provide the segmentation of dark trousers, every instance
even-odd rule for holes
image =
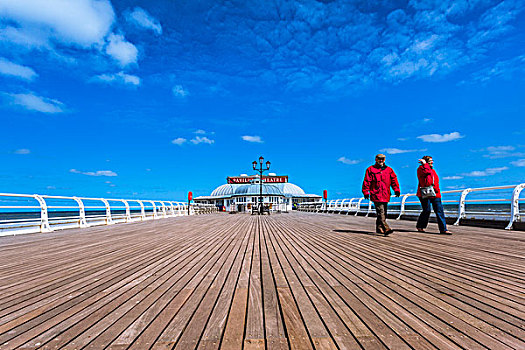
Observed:
[[[374,202],[374,204],[376,211],[376,232],[379,233],[384,233],[391,230],[390,226],[388,225],[386,221],[387,215],[387,209],[388,203],[386,202]]]
[[[448,230],[447,229],[443,206],[440,198],[419,198],[422,207],[422,211],[418,219],[416,227],[421,229],[425,229],[428,225],[429,219],[431,212],[431,205],[436,215],[438,225],[440,232],[444,232]]]

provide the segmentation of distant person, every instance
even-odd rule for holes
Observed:
[[[439,178],[436,172],[433,168],[433,158],[430,156],[425,156],[418,160],[421,165],[417,168],[418,185],[417,196],[421,202],[422,210],[417,222],[416,227],[419,232],[424,232],[428,224],[432,206],[436,215],[439,231],[444,234],[452,234],[447,229],[443,206],[441,200],[441,195],[439,185]]]
[[[390,187],[394,190],[396,197],[400,197],[400,190],[398,181],[395,173],[392,168],[388,167],[385,163],[386,157],[384,154],[377,154],[375,158],[375,164],[367,168],[362,187],[362,192],[365,199],[369,199],[374,202],[377,217],[376,222],[376,233],[384,234],[385,236],[391,234],[393,231],[387,223],[386,221],[387,215],[387,206],[391,196]]]

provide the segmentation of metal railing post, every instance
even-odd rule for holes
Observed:
[[[81,199],[77,197],[73,197],[73,198],[77,203],[79,207],[79,227],[81,228],[85,228],[90,226],[87,223],[85,212],[85,207],[82,200]]]
[[[347,215],[350,215],[352,207],[352,205],[353,201],[357,198],[351,198],[349,202],[348,208]]]
[[[372,206],[372,202],[373,201],[369,200],[369,203],[367,212],[365,216],[366,217],[368,217],[371,211]]]
[[[463,190],[461,193],[459,205],[458,210],[458,216],[457,220],[453,225],[457,226],[458,225],[460,224],[460,220],[466,217],[466,208],[465,201],[466,197],[471,190],[470,188]]]
[[[166,207],[163,201],[160,202],[162,206],[162,215],[165,219],[167,217],[166,208]]]
[[[131,222],[131,217],[130,208],[129,204],[127,200],[121,200],[125,205],[126,210],[125,215],[125,222]]]
[[[361,204],[362,200],[364,200],[364,198],[361,198],[358,200],[356,214],[355,212],[354,216],[358,216],[359,211],[360,213],[361,207],[360,208]]]
[[[399,216],[395,219],[398,220],[400,220],[403,214],[404,215],[405,213],[405,203],[408,196],[410,196],[410,194],[405,194],[402,198],[400,210]]]
[[[47,205],[45,201],[42,197],[38,195],[34,195],[34,197],[39,203],[41,212],[40,227],[40,232],[42,233],[51,232],[53,231],[51,227],[49,222],[48,211]]]
[[[137,201],[139,204],[141,208],[141,221],[144,221],[146,217],[145,214],[145,210],[143,202],[141,200],[137,200]]]
[[[111,215],[111,209],[109,203],[106,199],[102,198],[100,200],[104,203],[106,210],[106,225],[112,225],[113,223]]]
[[[514,227],[513,226],[514,222],[520,220],[519,201],[519,197],[521,192],[525,187],[525,183],[522,183],[514,188],[511,200],[511,215],[509,223],[506,227],[505,229],[510,230]]]
[[[153,208],[153,219],[158,219],[157,211],[156,206],[154,202],[155,201],[148,201],[152,204]]]
[[[340,199],[337,199],[334,204],[334,208],[333,212],[336,213],[337,210],[338,212],[338,208],[340,211],[340,202],[339,204]]]
[[[173,216],[171,217],[175,216],[174,207],[173,202],[170,201],[169,203],[170,203],[171,216]]]

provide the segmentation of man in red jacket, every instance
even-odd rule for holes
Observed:
[[[373,165],[367,168],[362,187],[362,192],[365,199],[369,199],[374,202],[377,217],[376,222],[376,232],[388,235],[392,233],[393,231],[386,222],[387,212],[387,206],[391,196],[390,187],[394,190],[396,197],[400,197],[400,189],[396,174],[393,169],[385,165],[386,156],[383,154],[378,154],[375,159],[376,163]]]

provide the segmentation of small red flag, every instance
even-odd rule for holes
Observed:
[[[188,192],[188,201],[190,202],[193,198],[193,194],[190,190],[190,192]]]
[[[328,195],[327,194],[327,190],[324,190],[323,193],[323,199],[325,199],[326,200]]]

